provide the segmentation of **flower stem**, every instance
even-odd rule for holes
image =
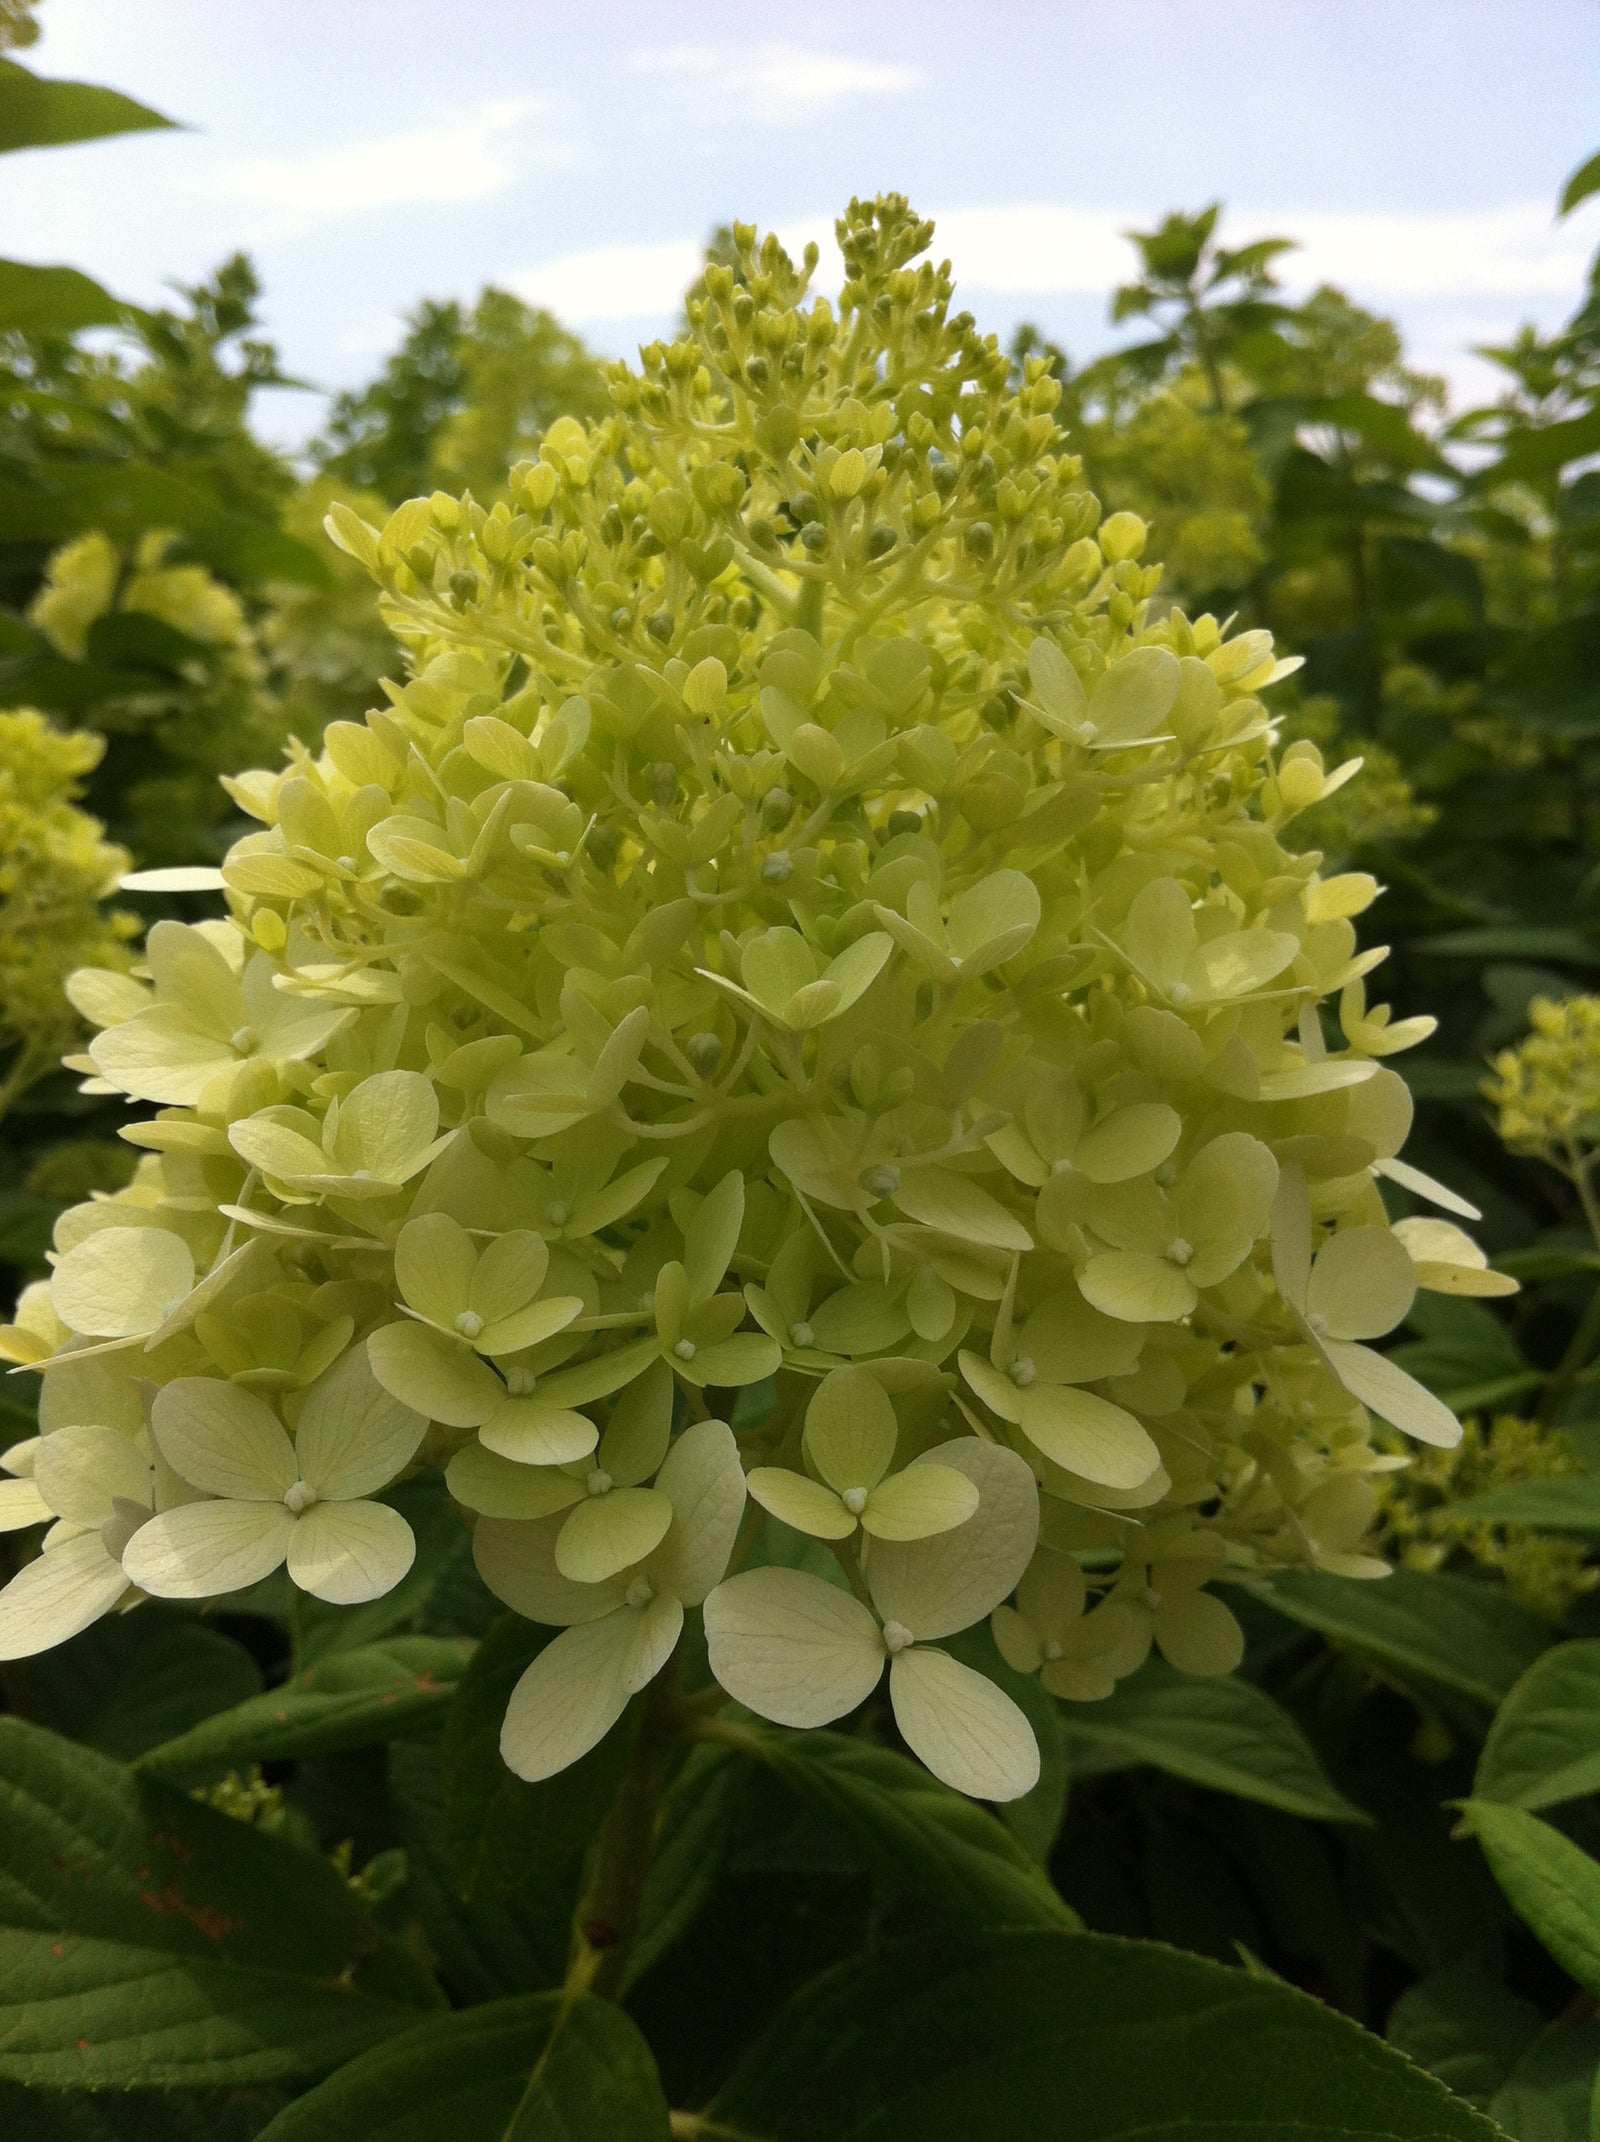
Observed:
[[[637,1930],[643,1892],[655,1845],[661,1798],[670,1773],[674,1751],[682,1738],[681,1701],[678,1690],[678,1654],[651,1685],[630,1758],[600,1831],[588,1881],[575,1914],[573,1951],[564,1989],[571,1998],[586,1991],[613,1998],[621,1986],[631,1942]]]

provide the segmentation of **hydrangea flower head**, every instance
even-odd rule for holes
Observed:
[[[142,1106],[126,1134],[147,1156],[128,1190],[65,1215],[47,1302],[29,1301],[11,1343],[44,1372],[43,1438],[4,1510],[57,1524],[0,1604],[0,1651],[33,1650],[127,1600],[231,1590],[274,1567],[325,1599],[362,1599],[400,1579],[412,1551],[386,1490],[414,1469],[441,1471],[488,1585],[514,1610],[558,1629],[513,1695],[502,1746],[514,1769],[543,1777],[594,1746],[703,1614],[712,1674],[750,1710],[804,1728],[886,1696],[904,1740],[957,1789],[1001,1800],[1029,1789],[1038,1755],[1017,1705],[946,1641],[991,1619],[1004,1657],[1062,1697],[1092,1701],[1156,1647],[1183,1672],[1229,1671],[1239,1631],[1213,1587],[1292,1564],[1381,1572],[1359,1549],[1372,1415],[1440,1444],[1457,1424],[1370,1344],[1403,1320],[1417,1285],[1484,1291],[1479,1255],[1453,1225],[1389,1226],[1381,1180],[1462,1207],[1399,1158],[1411,1105],[1385,1055],[1413,1037],[1368,1001],[1354,922],[1378,888],[1295,847],[1293,820],[1341,781],[1304,742],[1282,752],[1265,692],[1285,670],[1267,638],[1164,607],[1133,515],[1101,524],[1040,363],[1016,376],[925,254],[933,231],[892,197],[847,211],[838,304],[750,229],[692,296],[686,333],[612,373],[610,417],[557,422],[496,507],[442,494],[404,504],[381,530],[336,510],[333,537],[368,568],[411,666],[384,706],[229,788],[258,823],[222,864],[223,916],[152,931],[142,973],[75,985],[102,1030],[82,1067]]]

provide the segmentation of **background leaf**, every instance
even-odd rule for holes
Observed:
[[[259,2142],[452,2142],[667,2142],[669,2116],[649,2048],[622,2010],[586,1996],[564,2011],[560,1995],[499,2002],[421,2026],[357,2059],[278,2115],[263,2132]]]
[[[787,2006],[711,2105],[708,2138],[726,2130],[744,2142],[1064,2142],[1281,2142],[1492,2142],[1499,2130],[1422,2071],[1333,2012],[1274,1979],[1249,1975],[1155,1945],[1086,1934],[1014,1933],[981,1936],[958,1958],[907,1951],[844,1967],[815,1982]]]
[[[1559,1645],[1544,1654],[1513,1687],[1491,1724],[1473,1783],[1476,1797],[1533,1809],[1560,1803],[1600,1789],[1600,1641],[1590,1640]]]
[[[412,2021],[431,1998],[426,1980],[388,1944],[329,1863],[197,1804],[157,1779],[137,1779],[107,1758],[14,1719],[0,1718],[0,1824],[6,1841],[0,1883],[0,1976],[8,1995],[0,2020],[0,2078],[59,2088],[249,2084],[318,2074]]]
[[[1441,1684],[1493,1708],[1552,1639],[1551,1629],[1497,1588],[1459,1576],[1399,1568],[1385,1579],[1360,1583],[1316,1572],[1288,1572],[1259,1587],[1259,1595],[1290,1618],[1401,1673]]]

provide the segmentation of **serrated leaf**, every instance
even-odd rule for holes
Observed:
[[[1492,1709],[1553,1639],[1551,1629],[1491,1585],[1457,1576],[1400,1569],[1383,1579],[1363,1583],[1318,1572],[1290,1572],[1258,1587],[1260,1596],[1282,1613],[1338,1644],[1368,1655],[1401,1673],[1445,1685]]]
[[[1537,1660],[1513,1687],[1491,1724],[1473,1781],[1476,1798],[1533,1809],[1555,1805],[1600,1789],[1600,1640],[1586,1640],[1557,1645]]]
[[[219,1712],[247,1701],[261,1689],[261,1669],[241,1645],[195,1619],[153,1603],[134,1613],[107,1618],[64,1645],[31,1670],[39,1701],[38,1721],[120,1759],[130,1760]]]
[[[948,1789],[904,1757],[861,1740],[822,1730],[790,1733],[753,1723],[728,1728],[725,1741],[770,1767],[802,1798],[843,1827],[891,1891],[939,1915],[977,1926],[1075,1926],[1078,1920],[1016,1838],[991,1813]]]
[[[1314,1820],[1365,1824],[1372,1818],[1337,1790],[1295,1720],[1263,1691],[1238,1678],[1190,1679],[1154,1661],[1102,1702],[1070,1706],[1063,1715],[1070,1760],[1078,1767],[1103,1770],[1146,1764],[1204,1786]]]
[[[1378,2142],[1496,2142],[1502,2131],[1382,2042],[1281,1980],[1231,1969],[1154,1943],[1090,1934],[1031,1931],[974,1936],[954,1958],[936,1948],[903,1949],[829,1972],[787,2002],[709,2106],[705,2133],[746,2142],[1054,2142]]]
[[[135,1776],[109,1759],[13,1718],[0,1719],[0,1825],[6,1840],[0,1883],[0,1975],[8,1994],[0,2022],[0,2079],[62,2089],[229,2086],[317,2076],[414,2021],[430,2003],[429,1982],[397,1957],[329,1862],[195,1803],[160,1780]]]
[[[498,2002],[425,2024],[362,2056],[280,2113],[263,2132],[258,2142],[438,2142],[640,2142],[668,2142],[668,2109],[648,2046],[622,2010],[588,1995],[566,2006],[560,1993]]]
[[[455,1639],[413,1636],[331,1653],[280,1686],[237,1705],[148,1750],[136,1766],[145,1771],[203,1771],[244,1767],[248,1763],[328,1755],[387,1741],[440,1722],[473,1653],[472,1643]]]

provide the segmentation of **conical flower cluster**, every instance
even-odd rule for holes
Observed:
[[[686,335],[614,375],[612,417],[556,423],[494,510],[443,494],[404,505],[381,532],[336,512],[332,535],[371,570],[412,669],[387,706],[229,787],[258,824],[222,866],[225,918],[155,927],[135,975],[79,975],[73,999],[101,1030],[80,1068],[146,1107],[125,1134],[147,1154],[130,1189],[63,1217],[52,1280],[25,1297],[11,1343],[43,1368],[42,1440],[13,1457],[6,1518],[52,1528],[0,1601],[0,1651],[36,1651],[124,1602],[235,1591],[277,1568],[322,1599],[360,1601],[398,1582],[414,1546],[385,1489],[421,1466],[442,1470],[493,1591],[558,1630],[512,1699],[503,1750],[523,1776],[548,1775],[598,1741],[703,1613],[712,1673],[738,1703],[797,1727],[843,1717],[883,1681],[904,1739],[957,1788],[1001,1800],[1029,1788],[1038,1760],[1021,1711],[945,1641],[991,1617],[1003,1657],[1069,1699],[1100,1697],[1157,1647],[1183,1672],[1226,1673],[1241,1649],[1225,1586],[1289,1564],[1371,1576],[1372,1416],[1438,1444],[1460,1433],[1447,1411],[1371,1346],[1459,1267],[1388,1224],[1381,1182],[1463,1209],[1403,1161],[1408,1089],[1382,1059],[1427,1031],[1370,1006],[1354,923],[1379,889],[1294,848],[1293,818],[1353,772],[1280,740],[1261,693],[1286,671],[1266,638],[1164,608],[1133,516],[1102,520],[1054,414],[1059,388],[1037,363],[1018,380],[923,258],[932,231],[895,198],[848,211],[838,307],[750,230],[692,299]]]

